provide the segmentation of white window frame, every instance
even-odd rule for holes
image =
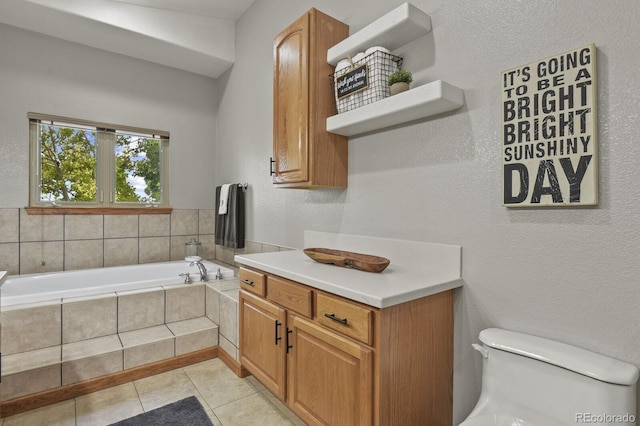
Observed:
[[[116,125],[58,116],[33,113],[28,113],[30,148],[30,207],[101,208],[126,208],[169,207],[169,132],[121,125]],[[96,129],[96,200],[92,202],[82,201],[41,201],[41,150],[38,127],[40,122],[61,124],[73,127]],[[151,137],[160,139],[161,170],[160,175],[160,202],[149,203],[143,202],[115,202],[115,150],[116,132]]]

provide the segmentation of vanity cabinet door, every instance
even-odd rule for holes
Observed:
[[[289,315],[289,326],[291,333],[289,340],[290,348],[288,352],[288,406],[308,425],[332,425],[336,426],[371,425],[373,409],[373,351],[326,329],[299,316]]]
[[[250,372],[268,389],[284,402],[286,392],[286,311],[282,308],[243,290],[241,290],[239,298],[240,362]]]

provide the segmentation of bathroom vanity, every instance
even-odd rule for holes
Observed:
[[[460,276],[460,247],[444,245],[336,234],[305,232],[305,247],[327,247],[387,257],[392,263],[381,273],[371,273],[314,262],[298,250],[235,256],[235,260],[242,265],[240,270],[241,290],[239,299],[240,361],[243,366],[308,424],[357,425],[402,425],[413,424],[450,425],[452,421],[453,333],[453,291],[462,284]]]

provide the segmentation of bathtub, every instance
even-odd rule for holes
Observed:
[[[28,303],[42,302],[74,297],[90,296],[121,291],[128,291],[169,285],[182,284],[185,278],[178,274],[189,273],[193,283],[200,281],[200,274],[196,266],[190,266],[188,262],[181,261],[154,263],[46,273],[8,276],[1,288],[0,303],[2,307]],[[229,278],[234,276],[234,270],[213,262],[203,260],[210,282],[214,281],[219,267],[223,278]]]

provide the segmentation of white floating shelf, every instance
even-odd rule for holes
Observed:
[[[335,66],[339,60],[374,46],[382,46],[392,51],[418,38],[431,32],[431,19],[426,13],[409,3],[405,3],[378,19],[329,49],[327,53],[327,62]]]
[[[440,80],[414,88],[402,93],[388,97],[382,100],[336,115],[326,118],[326,128],[328,132],[334,133],[346,136],[352,136],[373,131],[427,117],[459,108],[464,104],[464,95],[462,89]]]

